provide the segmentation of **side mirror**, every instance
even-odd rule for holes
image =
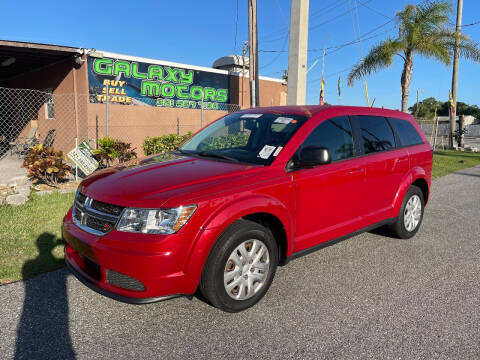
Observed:
[[[331,157],[328,148],[324,147],[313,146],[309,146],[302,149],[300,153],[299,159],[295,163],[295,167],[300,168],[305,168],[312,167],[318,165],[322,165],[331,163]]]

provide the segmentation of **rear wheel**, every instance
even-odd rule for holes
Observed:
[[[213,305],[227,312],[238,312],[254,305],[265,295],[274,277],[278,261],[278,251],[276,243],[270,230],[260,224],[246,220],[239,220],[234,223],[220,236],[209,255],[203,271],[200,283],[200,290],[205,298]]]
[[[389,228],[395,237],[406,239],[413,237],[417,233],[423,219],[424,207],[424,197],[422,191],[418,186],[412,185],[407,192],[402,203],[399,215],[394,223]]]

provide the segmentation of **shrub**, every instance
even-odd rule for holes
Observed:
[[[174,150],[176,148],[184,141],[192,135],[192,132],[189,132],[183,135],[172,134],[154,137],[147,137],[144,141],[143,148],[145,155],[159,154]]]
[[[245,146],[248,144],[249,134],[241,133],[237,134],[233,134],[217,136],[207,138],[204,144],[202,144],[206,150],[219,150],[227,148],[231,148]]]
[[[40,145],[32,147],[27,154],[21,167],[27,168],[29,178],[33,178],[33,184],[41,181],[51,186],[55,186],[59,181],[66,180],[72,171],[71,167],[65,163],[65,157],[62,151],[58,151],[52,148],[44,148],[41,143]]]
[[[102,163],[106,166],[111,166],[117,159],[119,163],[122,163],[137,157],[135,149],[130,149],[131,145],[122,141],[117,139],[113,139],[109,137],[105,137],[98,140],[98,149],[93,151],[94,156]]]

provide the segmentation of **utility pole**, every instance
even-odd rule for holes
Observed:
[[[452,148],[454,147],[454,132],[456,128],[456,115],[457,97],[458,77],[459,55],[458,47],[459,47],[462,20],[463,0],[457,0],[457,8],[456,29],[456,33],[454,53],[453,69],[452,80],[452,94],[453,104],[452,108],[450,112],[450,122],[449,143],[449,147]]]
[[[258,62],[258,40],[257,36],[258,32],[257,29],[257,0],[248,0],[248,14],[249,36],[249,71],[250,93],[250,103],[251,107],[259,106],[259,85]]]
[[[242,51],[242,84],[241,88],[242,96],[241,103],[242,109],[244,106],[244,85],[245,67],[245,57],[248,44],[248,42],[246,41],[244,41]]]
[[[309,0],[291,0],[290,27],[289,57],[288,68],[287,99],[287,105],[304,105],[306,101],[306,84],[307,62],[308,34],[309,6]]]
[[[419,95],[420,91],[422,94],[424,91],[425,90],[421,90],[417,89],[416,92],[416,102],[415,113],[415,117],[418,117],[419,107]]]

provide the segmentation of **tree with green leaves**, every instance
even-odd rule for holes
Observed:
[[[450,103],[447,101],[443,102],[439,101],[432,97],[430,97],[423,100],[418,103],[418,110],[417,107],[417,103],[408,108],[411,114],[416,116],[417,118],[430,119],[434,119],[435,108],[437,116],[449,116],[449,109]],[[469,115],[473,116],[478,119],[480,119],[480,107],[474,104],[470,105],[460,101],[457,101],[457,115]]]
[[[394,55],[400,56],[404,63],[401,78],[401,86],[402,98],[401,107],[402,111],[407,112],[409,91],[413,68],[414,57],[418,55],[437,60],[447,65],[452,62],[455,45],[456,32],[448,27],[449,16],[452,11],[451,5],[445,1],[434,1],[430,2],[423,2],[418,5],[407,5],[403,11],[399,11],[396,15],[396,19],[398,30],[398,36],[394,38],[388,38],[372,48],[366,57],[359,61],[352,69],[348,76],[348,83],[351,87],[355,81],[378,70],[392,65]],[[477,44],[464,34],[460,34],[459,53],[461,57],[480,62],[480,50]]]

